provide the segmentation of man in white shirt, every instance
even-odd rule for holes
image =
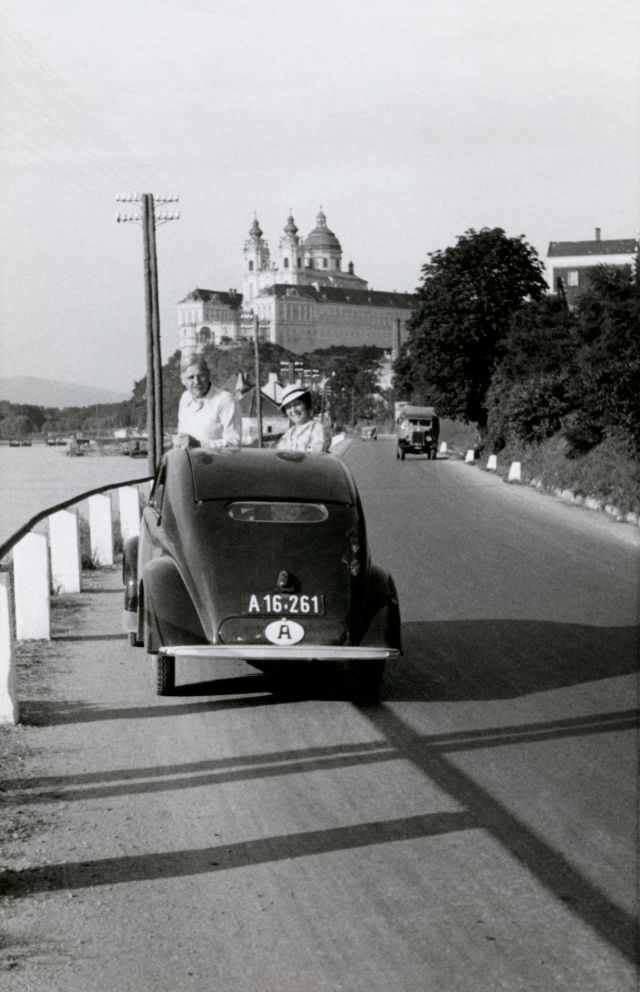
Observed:
[[[209,368],[204,358],[198,357],[190,360],[182,369],[181,378],[185,391],[180,399],[178,411],[178,433],[174,440],[174,445],[180,447],[218,447],[239,446],[241,442],[241,418],[237,401],[231,393],[213,386]]]

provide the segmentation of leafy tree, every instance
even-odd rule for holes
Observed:
[[[27,415],[16,413],[17,414],[7,416],[0,420],[0,436],[9,439],[21,438],[33,433],[35,428],[32,420]]]
[[[562,369],[559,373],[541,372],[516,380],[507,380],[501,371],[495,374],[487,394],[488,422],[487,435],[494,450],[499,450],[509,442],[538,443],[555,434],[562,428],[565,417],[571,409],[571,388],[565,373]]]
[[[577,328],[576,389],[581,401],[566,428],[567,437],[576,454],[585,451],[597,444],[609,430],[621,430],[640,448],[640,322],[640,299],[637,286],[637,265],[635,272],[601,265],[591,275],[589,287],[577,302],[576,311]]]
[[[533,248],[521,237],[509,238],[501,228],[471,230],[459,238],[456,245],[430,254],[430,261],[422,267],[423,282],[417,291],[418,301],[408,325],[409,336],[394,367],[396,393],[404,398],[433,403],[442,415],[475,423],[483,430],[487,420],[486,395],[514,316],[531,300],[540,299],[546,290],[542,264]]]
[[[537,443],[559,431],[568,412],[573,409],[576,400],[575,375],[576,323],[563,298],[556,296],[546,296],[540,300],[530,301],[514,316],[501,348],[502,355],[487,392],[487,437],[497,451],[509,441]]]

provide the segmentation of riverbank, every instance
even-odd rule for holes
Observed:
[[[92,489],[112,483],[116,485],[148,476],[147,459],[135,459],[119,454],[73,458],[66,457],[65,448],[34,444],[30,447],[0,447],[0,543],[6,540],[38,512]]]

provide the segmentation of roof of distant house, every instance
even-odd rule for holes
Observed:
[[[586,241],[564,242],[549,242],[548,257],[560,257],[614,255],[634,254],[638,249],[638,243],[635,238],[629,239],[615,239],[601,240],[597,239]]]
[[[257,417],[257,391],[254,384],[239,398],[238,402],[242,416],[247,417]],[[264,417],[282,417],[283,415],[278,405],[262,390],[262,389],[260,390],[261,404],[261,415]]]
[[[242,301],[242,294],[235,291],[221,291],[196,288],[183,299],[181,303],[196,301],[219,303],[225,304],[233,308],[240,308]]]
[[[411,308],[416,298],[414,294],[398,292],[377,291],[366,289],[357,289],[317,285],[293,285],[277,283],[262,290],[262,295],[274,295],[279,299],[311,299],[317,302],[326,302],[368,306]]]

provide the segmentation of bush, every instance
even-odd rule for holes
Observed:
[[[564,416],[569,408],[568,391],[565,376],[561,373],[543,373],[510,383],[504,381],[500,375],[495,376],[487,397],[488,420],[487,427],[487,437],[496,450],[501,450],[506,444],[516,442],[527,444],[538,443],[552,436],[560,430]]]

